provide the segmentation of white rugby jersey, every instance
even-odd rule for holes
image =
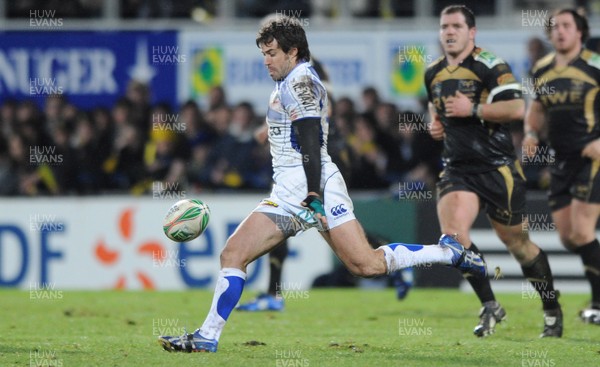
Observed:
[[[327,116],[328,104],[326,90],[312,66],[307,62],[301,62],[281,81],[277,81],[275,88],[271,95],[266,120],[269,130],[268,134],[274,172],[274,177],[287,167],[302,166],[303,162],[297,138],[292,129],[292,121],[304,118],[321,118],[320,136],[321,156],[321,163],[324,164],[332,161],[327,152],[328,123]]]

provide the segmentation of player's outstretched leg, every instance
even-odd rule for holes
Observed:
[[[371,248],[359,223],[356,219],[352,219],[322,234],[336,254],[352,274],[362,277],[372,277],[392,273],[397,270],[410,267],[434,263],[438,263],[468,270],[479,276],[485,276],[487,272],[485,264],[479,256],[466,249],[450,235],[442,235],[437,245],[427,245],[394,243],[382,246],[375,250]]]
[[[186,333],[182,336],[159,336],[159,342],[166,351],[173,352],[216,352],[220,335],[231,312],[239,300],[242,293],[246,277],[246,274],[241,270],[233,268],[223,268],[220,272],[218,277],[212,304],[211,308],[205,321],[201,328],[195,330],[193,334]]]
[[[457,241],[453,235],[445,234],[441,236],[437,245],[420,245],[395,243],[380,247],[385,253],[389,273],[399,269],[431,263],[440,263],[457,268],[463,272],[469,273],[479,277],[483,277],[487,276],[487,268],[485,263],[479,255],[465,248]]]
[[[396,290],[396,295],[398,300],[402,300],[406,298],[409,291],[413,285],[413,268],[405,268],[391,273],[389,276],[392,283]],[[381,246],[387,245],[390,241],[387,239],[369,232],[370,231],[365,230],[365,233],[367,240],[371,246],[371,247],[375,249]]]

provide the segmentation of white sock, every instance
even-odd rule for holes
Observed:
[[[387,266],[389,274],[397,270],[420,265],[428,265],[434,263],[439,263],[449,265],[452,263],[453,252],[448,248],[443,247],[439,245],[419,245],[407,244],[394,243],[380,247],[384,252]]]
[[[220,272],[217,280],[211,308],[200,330],[200,334],[206,338],[219,340],[222,331],[231,312],[238,302],[242,293],[244,284],[246,277],[246,273],[239,269],[233,268],[223,268]]]

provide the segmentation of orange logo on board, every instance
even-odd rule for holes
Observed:
[[[105,266],[109,267],[116,266],[119,261],[122,257],[122,251],[111,246],[105,243],[104,239],[100,238],[96,244],[94,251],[94,255],[97,260]],[[130,246],[133,237],[134,227],[133,219],[134,211],[132,208],[127,208],[120,214],[118,222],[118,232],[120,236],[124,241],[124,247]],[[167,252],[164,250],[162,244],[156,241],[151,240],[141,243],[135,250],[136,254],[143,256],[148,256],[154,260],[160,260],[165,257]],[[135,281],[139,282],[145,290],[155,289],[154,283],[150,276],[139,270],[135,270]],[[126,275],[121,274],[114,283],[113,289],[123,289],[127,288],[127,284],[133,280],[127,279]]]

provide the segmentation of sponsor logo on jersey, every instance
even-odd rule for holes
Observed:
[[[333,216],[336,217],[341,215],[347,213],[348,210],[345,208],[345,204],[340,204],[338,205],[333,207],[330,211]]]

